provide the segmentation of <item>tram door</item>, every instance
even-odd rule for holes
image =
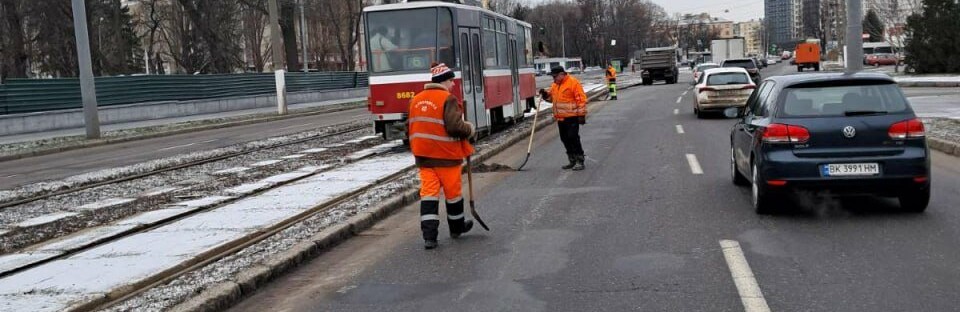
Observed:
[[[481,41],[479,29],[473,28],[461,27],[459,30],[460,42],[459,49],[460,53],[459,58],[462,71],[462,86],[464,97],[464,109],[467,115],[467,120],[471,121],[479,129],[488,128],[490,123],[486,111],[484,103],[484,92],[482,66],[482,57],[480,54],[482,50],[480,45]]]
[[[509,43],[508,52],[510,63],[512,81],[513,105],[509,106],[512,108],[509,112],[504,110],[504,115],[510,115],[505,117],[513,117],[520,116],[520,113],[523,109],[523,105],[524,101],[520,97],[519,91],[520,87],[518,61],[517,40],[511,36]]]

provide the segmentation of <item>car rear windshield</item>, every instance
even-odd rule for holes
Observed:
[[[697,70],[702,72],[708,70],[708,69],[719,68],[719,66],[717,65],[701,65],[699,66],[698,66]]]
[[[709,75],[707,79],[707,85],[718,85],[741,84],[750,84],[750,79],[748,75],[743,73],[730,72],[732,73],[718,73]]]
[[[756,65],[754,61],[750,60],[730,60],[723,63],[723,67],[733,67],[752,68],[756,68]]]
[[[782,109],[780,113],[784,116],[803,117],[867,115],[901,113],[907,111],[908,105],[902,93],[895,84],[886,82],[881,84],[873,83],[846,85],[836,85],[832,86],[820,84],[785,89],[781,95]]]

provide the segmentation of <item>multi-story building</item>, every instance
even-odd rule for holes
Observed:
[[[762,39],[761,22],[754,20],[750,20],[752,21],[736,23],[733,27],[734,31],[734,36],[739,37],[743,37],[745,41],[745,46],[747,54],[760,54],[764,51]]]
[[[698,14],[685,14],[680,18],[678,27],[680,32],[698,30],[705,27],[711,31],[716,32],[719,38],[729,38],[734,36],[734,24],[732,21],[717,17],[712,17],[707,13],[702,13]]]
[[[784,48],[792,48],[798,40],[802,37],[803,31],[802,6],[802,0],[765,0],[765,13],[767,24],[767,30],[770,42]]]

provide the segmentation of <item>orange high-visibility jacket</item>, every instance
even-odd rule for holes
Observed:
[[[462,160],[473,153],[474,149],[467,140],[462,140],[449,136],[445,129],[444,114],[444,103],[451,94],[447,90],[437,89],[426,89],[418,94],[411,100],[408,112],[408,129],[411,151],[416,156],[438,159]],[[463,111],[462,103],[458,99],[457,103],[461,111]]]
[[[554,117],[560,122],[565,118],[586,116],[587,112],[586,105],[587,101],[587,97],[580,82],[572,76],[568,75],[559,85],[553,82],[550,92],[550,99],[553,104]]]
[[[609,65],[606,71],[606,79],[609,81],[615,79],[616,79],[616,71],[614,67],[610,66]]]

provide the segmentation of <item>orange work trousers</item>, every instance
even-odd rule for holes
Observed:
[[[462,199],[462,183],[461,179],[462,165],[450,167],[423,167],[419,168],[419,172],[421,183],[420,194],[421,200],[432,200],[439,201],[442,188],[446,202],[455,202]]]

